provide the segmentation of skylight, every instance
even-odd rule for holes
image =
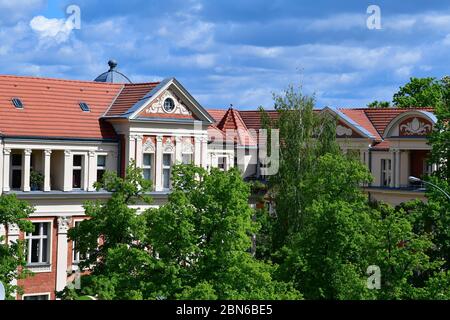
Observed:
[[[89,112],[90,110],[90,108],[88,104],[84,102],[80,102],[79,105],[82,111]]]
[[[11,100],[14,106],[19,109],[23,109],[24,107],[23,102],[18,98],[14,98]]]

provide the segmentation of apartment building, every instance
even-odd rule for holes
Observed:
[[[191,163],[206,168],[217,167],[225,170],[238,165],[245,179],[261,179],[261,164],[258,160],[259,145],[254,133],[262,127],[259,111],[219,110],[206,109],[174,78],[153,82],[133,84],[126,77],[115,70],[115,64],[110,62],[110,69],[93,81],[81,81],[0,75],[0,192],[6,194],[13,193],[32,204],[36,208],[30,219],[35,224],[35,232],[22,234],[15,225],[0,226],[0,234],[10,243],[22,238],[27,241],[28,267],[35,275],[19,282],[25,293],[15,298],[32,300],[55,299],[55,292],[63,289],[83,258],[76,250],[76,245],[67,239],[67,231],[85,218],[83,204],[86,200],[108,199],[109,193],[94,190],[94,183],[108,170],[124,175],[125,167],[132,161],[143,170],[144,177],[153,182],[153,207],[165,203],[171,187],[170,177],[172,166],[177,163]],[[372,198],[396,204],[415,198],[424,199],[422,186],[409,184],[408,175],[421,177],[434,170],[426,161],[430,149],[426,137],[436,121],[431,109],[349,109],[326,108],[317,112],[330,112],[338,118],[337,138],[345,152],[353,152],[369,168],[374,177],[374,182],[365,188]],[[277,117],[276,111],[268,111],[271,117]],[[228,142],[231,148],[225,147],[220,141]]]

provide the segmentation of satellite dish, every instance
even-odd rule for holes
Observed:
[[[0,282],[0,301],[5,300],[5,290],[4,286],[2,282]]]

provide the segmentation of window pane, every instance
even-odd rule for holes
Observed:
[[[48,223],[42,223],[43,229],[42,227],[43,232],[44,233],[42,234],[47,236],[49,231],[49,228],[50,224]]]
[[[183,154],[182,157],[182,163],[185,164],[192,164],[192,154]]]
[[[41,223],[33,223],[34,229],[32,233],[33,236],[40,235],[40,233]]]
[[[166,166],[170,166],[171,164],[171,154],[164,154],[163,157],[163,165]]]
[[[75,170],[73,170],[73,188],[79,189],[80,187],[81,189],[81,170],[77,169]]]
[[[48,295],[37,295],[35,296],[27,296],[23,297],[23,300],[31,301],[44,300],[49,300],[49,299]]]
[[[151,180],[152,179],[151,174],[151,169],[144,169],[143,171],[144,179],[149,180]]]
[[[22,155],[20,154],[13,154],[12,157],[12,166],[21,166],[22,164]]]
[[[73,158],[73,166],[77,167],[81,167],[82,165],[82,156],[80,155],[74,155]]]
[[[170,188],[170,169],[164,169],[163,172],[163,188],[168,189]]]
[[[42,263],[48,263],[48,239],[43,239],[42,244]]]
[[[99,169],[98,171],[97,169],[97,181],[101,181],[103,177],[105,170],[103,170]]]
[[[21,188],[22,176],[22,170],[18,170],[14,169],[13,171],[12,169],[12,182],[11,187],[14,189],[19,189]]]
[[[99,155],[97,158],[97,166],[101,166],[102,167],[106,166],[106,156],[102,155]]]
[[[30,263],[38,263],[39,261],[39,239],[33,239],[28,241],[31,241],[31,259]]]
[[[153,158],[153,154],[144,154],[143,161],[144,166],[151,166],[153,161],[152,162]]]

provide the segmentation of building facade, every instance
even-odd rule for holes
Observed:
[[[9,244],[22,238],[27,241],[27,255],[28,267],[35,275],[17,283],[24,288],[24,295],[17,295],[16,299],[55,299],[55,292],[63,289],[72,278],[82,257],[67,236],[67,231],[85,218],[83,204],[87,200],[109,198],[108,192],[94,190],[94,184],[107,169],[123,176],[126,166],[132,161],[143,170],[144,177],[153,182],[153,207],[165,203],[171,187],[171,167],[178,163],[190,163],[207,168],[216,167],[226,170],[237,165],[246,179],[262,179],[261,152],[256,134],[261,127],[260,111],[218,110],[205,109],[174,77],[163,81],[136,84],[106,82],[107,76],[103,76],[101,82],[62,80],[28,77],[0,76],[0,192],[4,194],[14,193],[34,206],[35,211],[30,218],[36,230],[29,234],[22,234],[15,225],[0,226],[0,234]],[[316,112],[329,112],[337,117],[337,138],[344,152],[355,153],[374,175],[374,182],[365,188],[371,198],[397,204],[412,199],[425,199],[421,186],[409,184],[408,175],[420,177],[434,170],[426,161],[430,149],[426,137],[437,120],[430,109],[342,109],[326,108]],[[271,117],[277,117],[276,111],[268,111]]]

